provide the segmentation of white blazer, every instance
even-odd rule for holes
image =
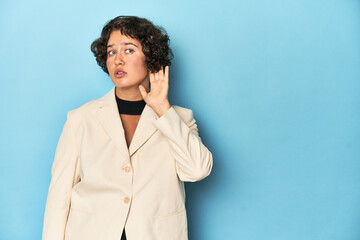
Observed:
[[[210,174],[213,162],[211,152],[204,146],[199,137],[197,127],[191,110],[184,108],[173,106],[159,119],[155,113],[147,104],[144,108],[129,148],[127,146],[122,125],[117,106],[114,88],[101,98],[91,101],[76,109],[68,112],[68,116],[58,143],[52,168],[52,175],[45,209],[43,231],[43,240],[120,240],[124,226],[128,240],[188,240],[185,198],[184,181],[192,182],[201,180]]]

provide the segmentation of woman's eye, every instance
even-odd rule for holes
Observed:
[[[115,53],[115,51],[110,51],[109,50],[108,55],[114,55]]]
[[[125,52],[127,53],[131,53],[135,51],[131,49],[130,49],[126,49]]]

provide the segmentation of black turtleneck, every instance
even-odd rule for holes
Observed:
[[[115,93],[118,109],[120,114],[135,115],[141,115],[142,112],[146,104],[144,100],[134,101],[129,101],[118,98]]]

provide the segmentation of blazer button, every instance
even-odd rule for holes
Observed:
[[[125,197],[123,201],[124,201],[125,204],[128,204],[130,202],[130,198],[129,197]]]
[[[128,173],[132,170],[131,169],[129,166],[125,166],[127,167],[124,167],[124,171]]]

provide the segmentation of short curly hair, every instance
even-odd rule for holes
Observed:
[[[171,61],[173,58],[173,53],[169,46],[170,40],[166,32],[162,27],[153,25],[153,23],[146,19],[135,16],[118,16],[106,23],[102,30],[100,37],[91,44],[91,50],[96,58],[97,64],[102,68],[105,73],[109,74],[106,64],[107,58],[107,44],[111,33],[116,30],[120,30],[121,34],[136,39],[141,43],[143,52],[146,58],[145,62],[149,71],[152,72],[158,72],[162,67],[171,65]]]

